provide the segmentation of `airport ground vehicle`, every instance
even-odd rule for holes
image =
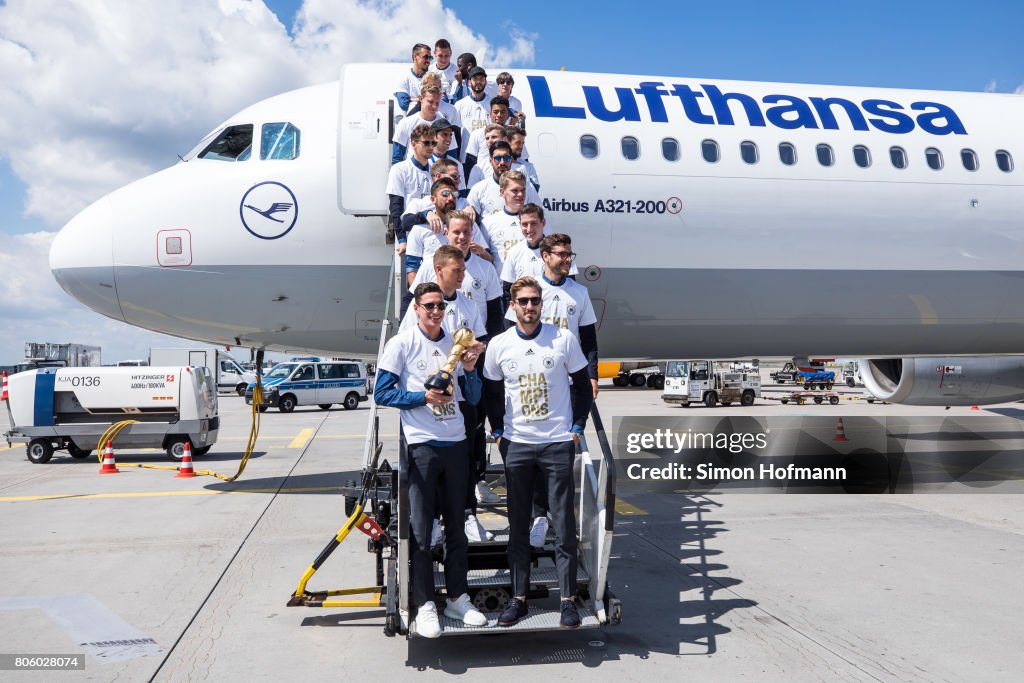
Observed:
[[[9,396],[8,407],[11,429],[4,435],[8,443],[27,443],[27,458],[34,463],[44,463],[50,460],[55,450],[66,449],[74,458],[85,459],[96,447],[97,441],[113,424],[126,420],[135,421],[117,434],[117,447],[136,448],[161,447],[171,460],[181,460],[186,441],[196,456],[204,455],[217,440],[219,422],[217,398],[211,373],[204,367],[159,367],[42,368],[12,375],[8,378]]]
[[[213,377],[218,391],[243,395],[248,385],[256,381],[255,373],[243,370],[233,357],[221,350],[208,348],[193,349],[185,348],[155,348],[150,351],[149,364],[153,366],[170,365],[188,365],[194,367],[206,367]]]
[[[330,408],[332,404],[339,403],[349,410],[357,408],[359,403],[368,400],[368,382],[364,364],[357,360],[321,362],[287,362],[278,364],[263,377],[264,405],[259,408],[264,411],[267,407],[276,407],[282,412],[290,412],[299,405],[316,405],[325,410]],[[252,404],[255,383],[248,385],[244,393],[247,404]]]
[[[843,381],[847,386],[852,388],[859,385],[863,386],[863,381],[858,364],[854,363],[843,365],[842,373]]]
[[[760,375],[756,370],[733,369],[719,361],[707,360],[697,360],[681,361],[676,360],[666,363],[665,385],[661,399],[667,402],[687,406],[693,403],[702,403],[710,408],[720,403],[727,406],[736,401],[745,406],[753,405],[757,397],[761,395]]]
[[[831,392],[822,393],[814,392],[800,392],[798,391],[785,394],[777,399],[783,404],[787,404],[791,402],[802,406],[808,402],[812,402],[819,405],[825,403],[832,405],[837,405],[840,401],[839,395]]]
[[[17,364],[4,369],[11,373],[17,373],[39,368],[50,367],[99,367],[101,363],[101,347],[72,343],[49,343],[27,342],[25,346],[25,358]]]

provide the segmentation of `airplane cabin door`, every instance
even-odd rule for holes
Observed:
[[[341,71],[339,92],[338,151],[337,155],[338,201],[342,213],[359,216],[386,215],[388,210],[388,199],[385,189],[388,172],[390,168],[393,100],[388,86],[389,78],[373,65],[345,65]]]

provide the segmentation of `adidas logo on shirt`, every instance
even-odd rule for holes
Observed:
[[[439,351],[436,349],[434,349],[433,356],[439,356],[441,355]]]
[[[525,354],[526,356],[530,356],[535,355],[535,354],[532,348],[531,348],[527,350]]]

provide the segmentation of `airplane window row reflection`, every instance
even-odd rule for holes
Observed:
[[[226,127],[198,154],[198,158],[223,161],[240,162],[249,159],[252,153],[254,127],[251,123]],[[299,129],[288,121],[262,124],[260,139],[260,160],[293,160],[299,156],[301,134]]]
[[[640,141],[632,136],[624,136],[620,141],[622,157],[628,160],[640,159]],[[712,139],[704,139],[700,146],[702,158],[709,163],[715,163],[721,160],[721,150],[718,142]],[[673,138],[664,138],[661,142],[662,155],[665,160],[674,162],[680,160],[682,155],[679,141]],[[599,155],[599,142],[595,136],[587,134],[580,137],[580,151],[583,158],[594,159]],[[830,167],[836,164],[836,155],[831,145],[822,143],[815,146],[815,156],[821,166]],[[742,141],[740,145],[740,157],[747,164],[757,164],[761,159],[758,145],[752,141]],[[895,169],[906,169],[910,164],[910,159],[905,149],[899,146],[893,146],[888,149],[890,162]],[[796,147],[792,143],[784,142],[778,144],[779,161],[786,166],[796,165],[798,159]],[[854,163],[862,169],[872,166],[872,153],[866,145],[855,145],[852,149]],[[926,165],[933,170],[942,170],[944,166],[943,153],[935,147],[928,147],[924,153]],[[963,168],[969,171],[977,171],[980,167],[979,157],[973,149],[963,148],[959,154]],[[1007,150],[996,150],[995,155],[996,166],[1001,172],[1010,173],[1015,169],[1012,156]]]

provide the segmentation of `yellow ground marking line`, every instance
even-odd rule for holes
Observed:
[[[307,428],[300,431],[300,433],[289,443],[288,448],[304,448],[312,437],[315,431],[313,428]]]
[[[207,489],[187,491],[126,492],[118,493],[72,494],[55,494],[45,495],[0,497],[0,502],[17,502],[66,499],[137,498],[179,496],[214,495],[241,493],[259,493],[270,494],[277,493],[278,489],[269,488],[256,489],[212,490]],[[287,488],[281,489],[279,493],[305,493],[339,491],[343,487],[335,486],[327,487],[313,487]]]
[[[626,515],[640,516],[649,514],[647,512],[621,499],[616,499],[615,508],[616,513]]]

